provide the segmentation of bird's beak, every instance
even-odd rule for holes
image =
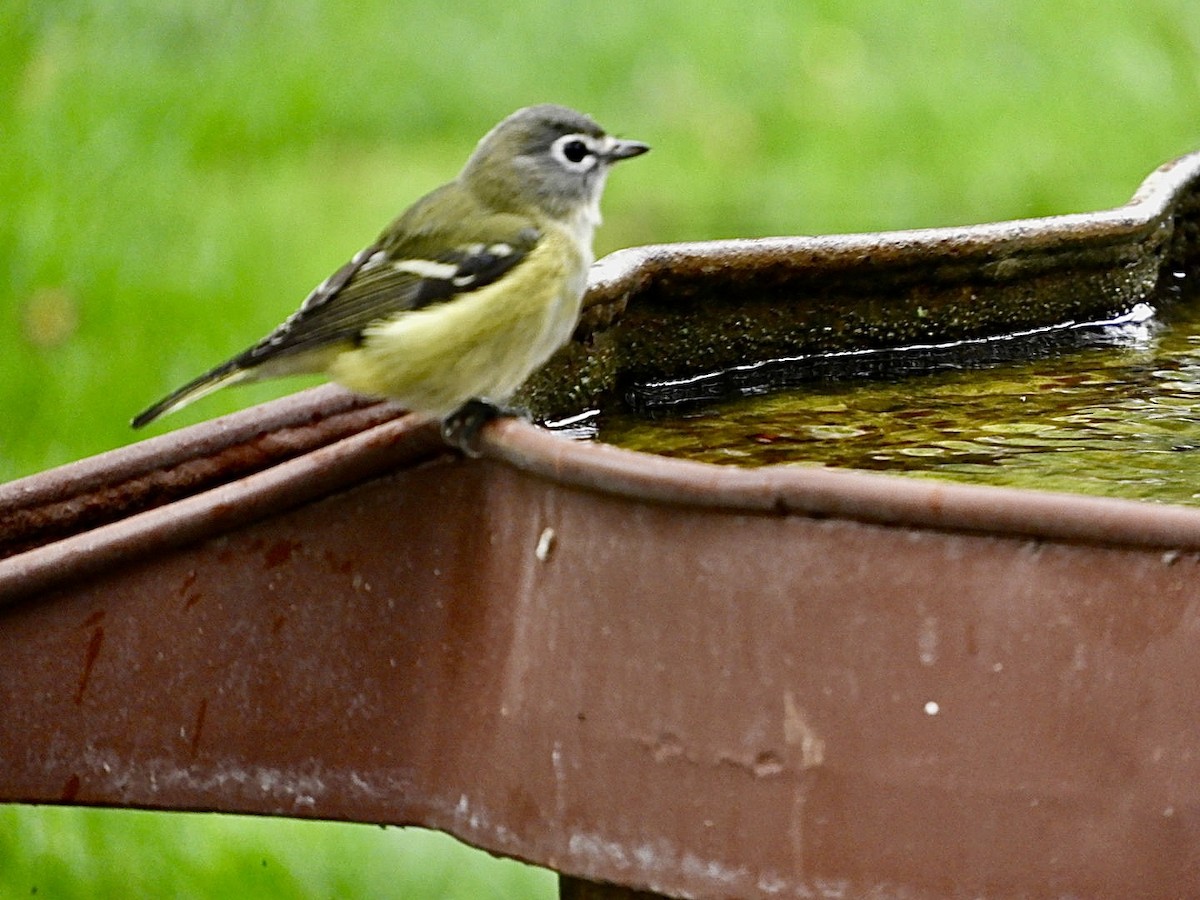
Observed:
[[[613,162],[638,156],[648,151],[650,147],[646,144],[638,141],[623,140],[607,137],[603,155],[606,162]]]

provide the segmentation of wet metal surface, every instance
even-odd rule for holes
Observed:
[[[0,800],[219,810],[429,826],[588,881],[690,897],[1176,897],[1200,894],[1200,691],[1200,509],[930,482],[854,471],[726,468],[577,443],[513,420],[488,426],[478,461],[446,453],[433,427],[327,390],[192,429],[0,489],[0,528],[13,551],[0,571]],[[1106,285],[1138,297],[1163,265],[1190,267],[1193,156],[1151,178],[1130,208],[1089,217],[892,236],[833,239],[804,239],[793,249],[802,287],[822,268],[848,284],[858,266],[890,272],[881,286],[909,304],[919,284],[1010,283],[1007,272],[1055,280],[1062,252]],[[783,247],[772,243],[635,251],[619,275],[598,274],[591,319],[609,303],[653,312],[661,278],[686,299],[745,262],[756,289],[782,284]],[[277,431],[286,450],[238,469],[236,447],[270,441]],[[181,472],[165,505],[138,485]],[[598,355],[620,324],[567,352]],[[98,520],[78,512],[110,502]],[[215,475],[190,480],[189,463]]]

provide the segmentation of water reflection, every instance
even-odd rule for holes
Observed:
[[[812,465],[860,468],[971,482],[1031,487],[1193,504],[1200,502],[1200,302],[1176,306],[1163,318],[1151,317],[1149,307],[1119,323],[1078,332],[1077,348],[1023,361],[986,364],[881,380],[827,379],[768,395],[741,399],[658,419],[627,415],[600,416],[599,440],[661,454],[742,466]]]

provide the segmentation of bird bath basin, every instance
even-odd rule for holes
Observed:
[[[478,461],[447,452],[430,426],[324,388],[0,487],[0,800],[226,811],[425,825],[581,879],[680,896],[1188,896],[1199,889],[1200,841],[1200,510],[1165,504],[964,484],[818,466],[719,466],[572,440],[515,420],[488,426]],[[577,339],[530,384],[523,399],[542,417],[698,403],[771,384],[803,383],[834,359],[889,366],[912,346],[976,349],[998,335],[1062,333],[1128,316],[1198,273],[1198,156],[1158,169],[1127,206],[1101,213],[934,231],[633,248],[599,263]]]

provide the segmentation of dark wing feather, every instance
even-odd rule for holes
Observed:
[[[452,182],[419,200],[371,246],[363,250],[318,286],[289,319],[249,349],[180,387],[135,417],[131,424],[137,428],[224,385],[263,376],[319,370],[322,352],[356,345],[367,328],[406,312],[442,303],[495,282],[529,256],[542,236],[529,219],[484,208]],[[457,238],[448,240],[447,231],[451,229]],[[472,229],[470,222],[483,223]]]
[[[252,367],[279,356],[305,352],[340,343],[358,343],[365,328],[403,312],[424,308],[491,284],[520,263],[533,250],[541,236],[539,231],[522,220],[522,228],[506,229],[507,239],[483,238],[448,247],[434,234],[418,235],[389,246],[385,238],[363,250],[316,288],[290,318],[233,362],[242,367]]]

